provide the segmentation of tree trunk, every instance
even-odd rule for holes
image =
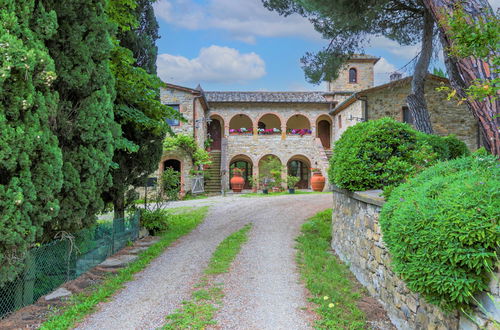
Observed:
[[[114,200],[113,199],[114,211],[114,219],[118,219],[122,218],[122,220],[125,216],[125,203],[124,194],[118,194]]]
[[[488,61],[473,57],[463,58],[455,58],[449,54],[446,54],[445,61],[450,79],[451,85],[457,92],[458,96],[465,99],[475,118],[478,120],[481,132],[484,138],[484,144],[487,150],[495,155],[500,156],[500,131],[499,133],[500,119],[499,113],[500,105],[500,100],[489,97],[481,100],[468,97],[465,89],[473,84],[476,79],[492,80],[498,75],[491,68],[494,66]],[[465,12],[471,16],[474,20],[486,15],[494,15],[490,5],[487,0],[471,0],[467,1],[449,0],[423,0],[425,6],[429,9],[438,25],[440,30],[442,43],[445,54],[452,44],[452,40],[449,34],[449,28],[446,22],[446,14],[451,13],[455,10],[457,4],[460,4]]]
[[[432,134],[433,131],[425,97],[425,83],[432,54],[433,46],[434,21],[431,14],[428,10],[425,10],[424,19],[424,26],[422,40],[422,46],[420,55],[416,65],[412,80],[411,91],[407,98],[407,104],[413,118],[415,127],[418,130],[425,133]]]

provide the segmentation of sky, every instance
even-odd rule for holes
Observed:
[[[307,19],[297,15],[283,17],[266,9],[260,0],[159,0],[154,4],[155,14],[160,26],[160,38],[157,43],[159,53],[157,63],[159,77],[166,82],[193,88],[199,84],[207,91],[297,91],[326,90],[326,84],[314,85],[307,83],[299,59],[307,52],[316,52],[328,44],[328,40],[322,39]],[[419,45],[402,47],[395,42],[382,37],[373,37],[364,53],[380,57],[380,61],[375,65],[375,86],[389,81],[389,74],[403,67],[418,54]],[[443,67],[438,58],[431,65],[431,72],[433,67]],[[500,4],[500,0],[489,0],[495,10]],[[406,67],[401,73],[406,74],[411,73],[411,68]]]

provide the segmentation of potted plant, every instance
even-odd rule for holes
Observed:
[[[325,177],[321,174],[321,170],[317,168],[312,168],[311,170],[313,174],[312,178],[311,179],[311,184],[313,191],[315,191],[319,192],[323,191],[325,184]]]
[[[252,177],[251,181],[252,191],[254,193],[256,193],[258,188],[259,181],[258,177]]]
[[[290,194],[294,194],[295,193],[295,189],[294,189],[296,185],[300,180],[300,178],[296,176],[287,176],[287,184],[288,190]]]
[[[242,172],[243,174],[244,170],[236,167],[233,170],[233,176],[230,181],[233,192],[241,192],[243,188],[245,183],[245,179],[242,176]]]

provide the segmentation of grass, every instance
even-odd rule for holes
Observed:
[[[356,302],[362,297],[362,293],[353,282],[351,274],[347,266],[340,262],[336,256],[331,253],[330,243],[331,239],[331,227],[332,209],[317,214],[306,222],[301,229],[301,234],[297,239],[297,261],[302,279],[312,295],[311,301],[317,305],[316,312],[321,318],[315,322],[315,329],[366,329],[365,315],[357,306]]]
[[[89,292],[85,292],[78,294],[73,297],[68,305],[61,308],[58,313],[42,324],[40,328],[45,330],[62,329],[67,329],[73,327],[86,316],[93,312],[97,304],[101,302],[106,301],[116,292],[123,287],[125,283],[133,279],[133,275],[147,267],[151,261],[160,255],[169,245],[182,236],[188,234],[202,222],[206,215],[208,207],[195,208],[190,212],[185,212],[178,214],[170,214],[167,221],[169,222],[169,230],[162,234],[160,240],[139,255],[137,259],[125,268],[119,270],[117,274],[108,276],[103,282],[96,286]]]
[[[270,192],[266,194],[260,192],[254,193],[248,193],[240,195],[242,197],[248,198],[257,197],[270,197],[275,196],[290,195],[294,195],[294,194],[289,194],[288,190],[281,192]],[[306,191],[302,191],[296,190],[295,195],[310,194],[326,194],[331,192],[324,192]]]
[[[212,283],[213,277],[216,275],[228,272],[233,261],[241,249],[241,246],[248,240],[248,232],[251,228],[251,224],[247,224],[241,229],[231,234],[220,243],[212,255],[208,265],[204,272],[205,275],[195,287],[197,288],[192,294],[191,300],[183,302],[183,306],[171,314],[166,317],[167,323],[162,329],[204,329],[209,325],[217,324],[214,317],[223,296],[221,283]]]

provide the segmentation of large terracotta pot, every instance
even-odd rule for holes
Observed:
[[[319,192],[323,191],[325,184],[325,178],[321,173],[317,172],[315,172],[312,177],[311,180],[311,184],[313,191],[315,191]]]
[[[233,176],[230,181],[233,192],[241,192],[244,186],[245,182],[244,178],[241,175],[241,173],[235,172],[233,175]]]

